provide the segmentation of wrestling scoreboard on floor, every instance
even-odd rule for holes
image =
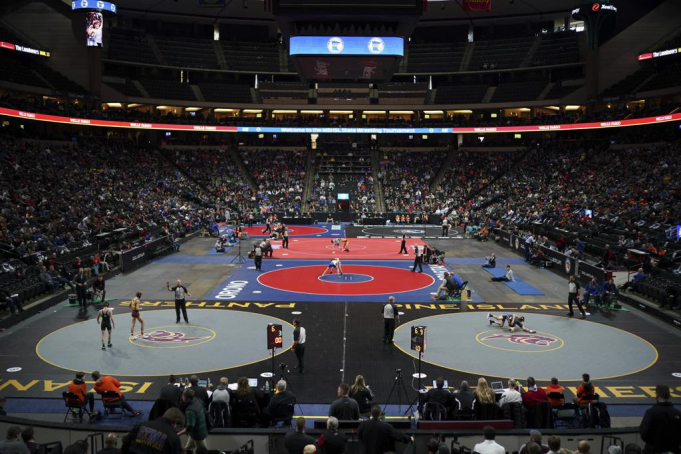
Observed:
[[[411,350],[419,352],[424,352],[426,349],[426,326],[411,326]]]
[[[270,350],[283,347],[283,329],[281,324],[267,324],[267,349]]]

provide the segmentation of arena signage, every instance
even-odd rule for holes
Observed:
[[[636,126],[675,121],[681,121],[681,112],[667,115],[617,121],[527,126],[519,126],[484,128],[471,127],[433,128],[379,128],[289,127],[276,127],[206,126],[182,124],[147,123],[114,121],[106,120],[66,117],[22,111],[0,107],[0,116],[5,116],[64,124],[134,129],[140,129],[176,131],[231,132],[254,133],[292,133],[307,134],[311,133],[342,134],[354,133],[365,134],[474,134],[483,131],[487,133],[506,133],[581,130]]]
[[[21,52],[45,57],[50,57],[50,52],[48,51],[40,50],[24,46],[2,41],[0,41],[0,48]]]
[[[98,0],[73,0],[72,3],[72,10],[92,10],[105,11],[117,14],[117,9],[115,4],[110,2]]]
[[[336,36],[331,37],[325,36],[294,36],[290,38],[290,55],[326,55],[349,56],[404,56],[404,39],[400,37],[384,37]]]
[[[661,51],[645,53],[638,55],[638,61],[642,61],[644,60],[662,57],[671,55],[675,55],[681,53],[681,48],[670,49]]]

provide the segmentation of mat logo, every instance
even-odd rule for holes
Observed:
[[[400,230],[396,233],[416,234],[423,234],[426,232],[423,230]]]
[[[190,337],[185,335],[187,334],[180,332],[173,332],[162,330],[157,330],[150,333],[148,337],[142,338],[145,342],[159,343],[188,344],[197,341],[202,341],[210,338],[210,336],[196,337]]]
[[[569,258],[566,258],[565,261],[564,267],[566,274],[569,274],[571,271],[571,262]]]
[[[558,339],[546,336],[541,336],[533,334],[494,334],[481,339],[483,341],[497,339],[507,339],[510,343],[519,344],[526,344],[546,347],[558,341]]]

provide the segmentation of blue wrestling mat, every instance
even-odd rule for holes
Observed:
[[[543,295],[543,292],[531,286],[518,278],[514,276],[515,282],[504,282],[502,283],[514,290],[517,293],[521,295]],[[502,267],[495,268],[481,268],[483,269],[495,277],[501,277],[505,275],[506,269]]]

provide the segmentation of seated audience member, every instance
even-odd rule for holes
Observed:
[[[595,399],[591,398],[595,395],[595,389],[594,385],[590,381],[590,374],[583,374],[583,382],[579,386],[577,390],[577,402],[581,405],[585,405],[593,402]]]
[[[319,454],[344,454],[346,450],[347,437],[339,431],[339,422],[337,418],[333,417],[329,417],[327,421],[327,430],[321,434],[316,443],[319,448]]]
[[[329,409],[329,416],[333,416],[340,420],[358,420],[360,415],[359,412],[359,406],[356,400],[349,397],[349,391],[350,387],[345,383],[341,383],[338,388],[338,397],[331,405]]]
[[[549,446],[542,444],[542,435],[540,431],[536,430],[530,430],[530,439],[528,443],[521,446],[519,450],[518,454],[531,454],[528,452],[528,448],[532,443],[536,443],[539,448],[539,453],[546,454],[548,453],[550,449]]]
[[[167,400],[171,402],[172,406],[177,407],[180,405],[180,401],[182,394],[182,387],[177,385],[177,379],[174,375],[170,375],[167,384],[162,387],[160,392],[159,399],[163,399]]]
[[[673,404],[670,400],[671,396],[669,387],[665,385],[658,385],[656,388],[656,399],[657,403],[647,410],[641,422],[639,431],[642,439],[645,443],[644,452],[653,454],[669,452],[678,453],[681,440],[681,412]]]
[[[106,436],[104,444],[104,448],[97,452],[97,454],[120,454],[121,450],[117,447],[118,441],[118,435],[114,433],[110,433]]]
[[[497,261],[495,253],[491,253],[490,257],[486,257],[486,263],[481,267],[490,268],[495,268],[496,266],[496,261]]]
[[[190,387],[187,389],[192,389],[194,392],[194,396],[201,401],[205,409],[209,407],[210,399],[208,393],[205,387],[198,385],[199,379],[197,375],[190,375]]]
[[[441,298],[441,293],[445,291],[445,295],[458,290],[460,290],[464,287],[459,285],[454,281],[452,274],[446,271],[443,276],[443,280],[441,284],[438,288],[437,292],[435,296],[436,300]]]
[[[67,391],[76,395],[78,399],[78,403],[82,405],[86,403],[88,404],[90,417],[95,416],[94,407],[94,393],[90,392],[87,392],[87,387],[84,380],[85,372],[77,372],[74,380],[70,382]]]
[[[613,279],[611,279],[603,285],[603,299],[605,304],[608,305],[615,302],[619,293],[619,290],[615,284]]]
[[[121,384],[118,380],[111,376],[107,376],[101,377],[99,371],[93,371],[91,375],[92,379],[95,381],[94,390],[101,395],[108,391],[112,391],[118,394],[121,406],[122,409],[129,412],[134,416],[142,415],[140,411],[134,410],[126,400],[124,395],[121,393],[120,388]],[[111,401],[115,398],[103,398],[104,401]]]
[[[576,453],[581,454],[591,454],[591,446],[589,442],[585,440],[581,440],[578,444],[578,449]]]
[[[522,397],[520,393],[517,388],[517,383],[515,379],[508,379],[508,388],[504,390],[500,399],[498,403],[500,407],[508,403],[517,403],[522,404]]]
[[[227,377],[221,377],[217,387],[212,394],[210,398],[212,402],[222,401],[229,405],[230,402],[231,392],[228,387],[229,382]]]
[[[409,443],[415,439],[406,435],[396,429],[391,425],[380,420],[382,412],[380,406],[374,405],[371,410],[371,419],[361,422],[357,430],[357,434],[364,453],[381,454],[388,452],[395,452],[395,442]]]
[[[17,295],[13,296],[11,292],[5,288],[0,288],[0,302],[4,302],[10,308],[10,312],[14,315],[18,315],[20,311],[23,312],[23,308],[19,299]]]
[[[87,440],[80,439],[82,440],[78,440],[72,444],[67,446],[64,449],[63,454],[89,454],[89,446]]]
[[[582,304],[589,304],[590,300],[593,299],[596,305],[600,305],[601,301],[601,287],[598,283],[595,277],[594,277],[585,285],[584,289],[584,293],[582,301]]]
[[[449,449],[444,442],[440,442],[437,438],[431,438],[427,444],[428,454],[451,454]]]
[[[39,276],[40,281],[52,292],[58,290],[60,285],[58,281],[55,281],[52,277],[48,272],[45,266],[41,266],[41,270]]]
[[[296,401],[295,395],[287,389],[287,383],[283,380],[279,380],[276,386],[276,394],[272,397],[266,410],[268,415],[273,419],[282,418],[292,416],[289,405],[291,404],[295,405]]]
[[[100,275],[94,280],[92,284],[93,296],[93,301],[99,298],[103,302],[105,301],[106,293],[106,285],[104,279],[104,277]]]
[[[481,376],[478,380],[477,388],[474,392],[475,397],[478,403],[483,404],[492,404],[496,403],[496,397],[494,392],[489,386],[485,378]]]
[[[17,426],[10,426],[7,431],[6,440],[1,442],[0,443],[0,454],[30,454],[30,450],[23,441],[21,437],[22,429]]]
[[[237,382],[237,389],[233,397],[232,408],[232,418],[234,427],[257,427],[259,423],[261,412],[256,393],[249,385],[247,377],[241,377]]]
[[[178,432],[184,429],[185,421],[185,417],[181,410],[177,408],[169,408],[163,415],[163,416],[152,421],[147,421],[137,424],[133,428],[123,439],[121,451],[124,454],[183,454],[183,450]],[[149,439],[158,441],[155,443],[149,443]]]
[[[553,377],[551,381],[546,390],[548,400],[551,404],[551,406],[555,409],[561,408],[564,404],[564,398],[554,397],[553,398],[552,393],[560,394],[564,394],[564,388],[559,383],[557,378]]]
[[[304,454],[305,447],[311,444],[315,445],[315,439],[305,433],[305,429],[306,423],[304,418],[298,417],[295,423],[295,430],[287,432],[284,437],[284,444],[289,454]]]
[[[478,454],[506,454],[505,448],[494,441],[496,437],[496,432],[494,428],[490,426],[485,426],[483,429],[483,437],[484,441],[475,445],[473,451]]]
[[[58,270],[55,269],[54,265],[50,265],[48,271],[53,280],[58,282],[60,287],[65,287],[63,286],[68,285],[71,290],[75,292],[75,287],[71,281],[65,277],[60,274]]]
[[[548,401],[547,395],[543,388],[537,385],[533,377],[528,377],[527,382],[527,389],[522,395],[522,402],[524,407],[528,410],[532,410],[539,403]]]
[[[365,378],[361,375],[357,375],[354,383],[350,389],[349,397],[357,401],[360,415],[366,416],[370,413],[371,407],[371,402],[374,396],[369,387],[365,383]]]
[[[475,399],[475,393],[471,390],[467,381],[463,380],[460,385],[459,391],[454,394],[454,398],[457,404],[459,411],[467,414],[473,411],[473,407]]]
[[[542,447],[538,444],[534,442],[530,442],[526,445],[524,454],[542,454]]]
[[[571,454],[571,452],[564,448],[561,448],[561,441],[559,437],[555,435],[552,435],[548,437],[549,454]]]
[[[643,268],[639,268],[637,273],[633,276],[633,280],[625,283],[620,289],[624,291],[631,287],[636,292],[639,284],[644,280],[646,276],[644,272]]]
[[[443,377],[437,377],[435,382],[436,387],[429,389],[425,397],[425,402],[429,403],[432,402],[440,404],[444,406],[448,413],[452,404],[453,396],[449,389],[444,387],[444,382],[445,382]]]
[[[28,426],[24,428],[21,434],[22,440],[26,446],[29,450],[31,454],[37,454],[39,451],[39,444],[35,442],[35,432],[33,426]]]

